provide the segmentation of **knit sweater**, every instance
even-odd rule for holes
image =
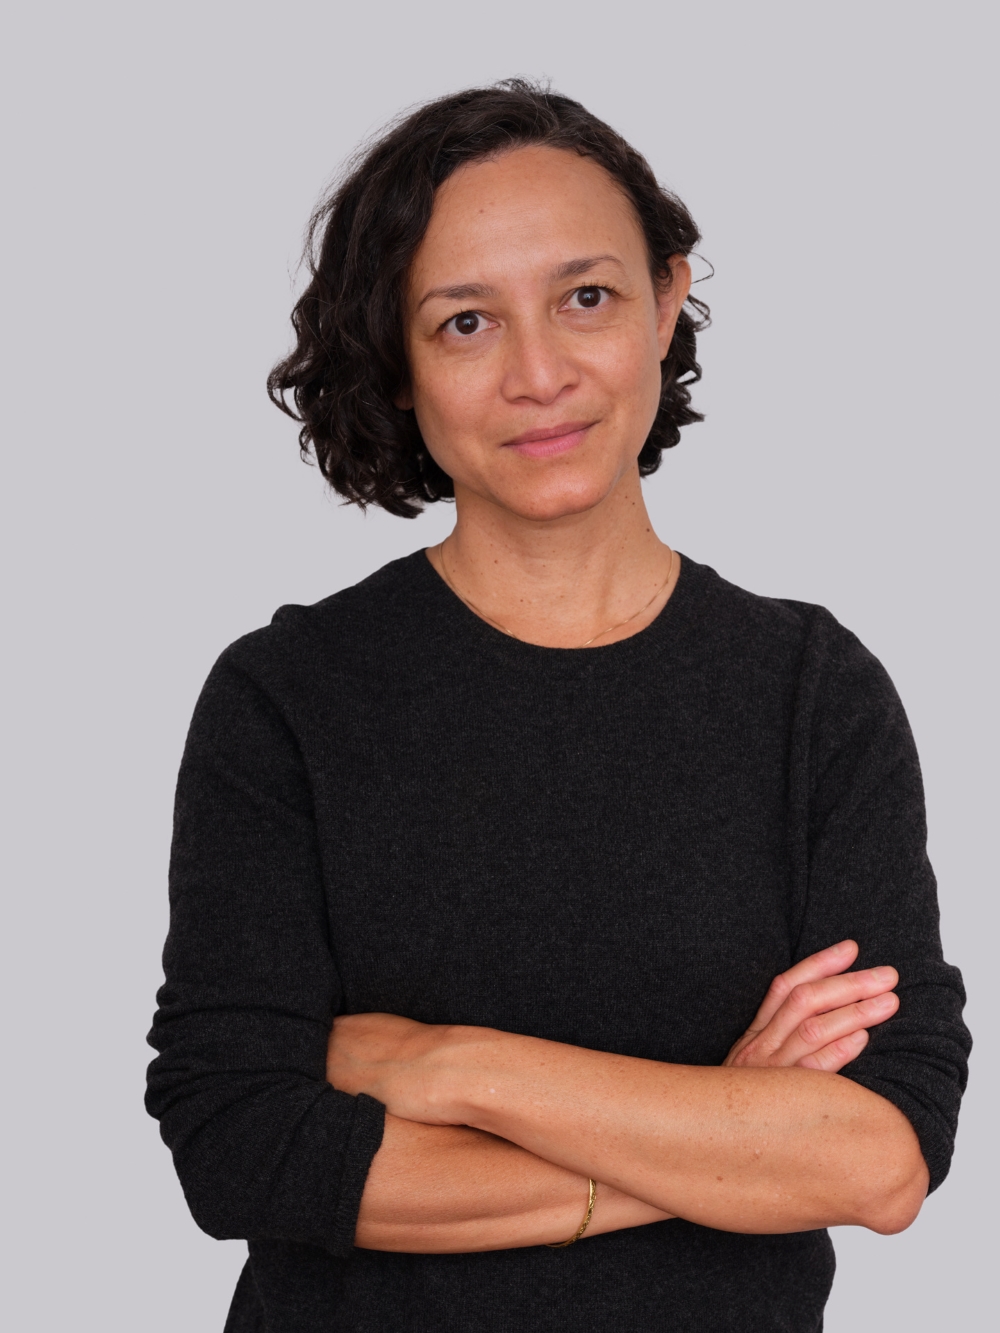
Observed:
[[[384,1107],[335,1089],[324,1080],[326,1043],[333,1015],[380,1010],[427,1022],[480,1025],[658,1061],[717,1066],[752,1019],[772,978],[799,959],[849,936],[861,945],[856,967],[895,965],[901,1007],[843,1074],[896,1104],[914,1126],[935,1188],[948,1171],[969,1050],[960,974],[942,958],[917,756],[901,704],[881,664],[823,608],[751,595],[687,558],[668,605],[647,629],[609,646],[568,651],[527,644],[498,633],[456,598],[420,551],[312,607],[284,606],[268,626],[234,643],[214,666],[197,705],[179,776],[171,873],[171,912],[147,1101],[171,1150],[194,1219],[213,1237],[247,1239],[250,1257],[235,1294],[226,1333],[561,1333],[573,1327],[634,1333],[815,1333],[835,1268],[828,1234],[737,1235],[676,1219],[595,1237],[563,1250],[535,1247],[451,1256],[360,1251],[352,1243],[367,1170],[380,1144]]]

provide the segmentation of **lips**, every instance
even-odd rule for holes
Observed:
[[[504,448],[510,448],[527,457],[547,457],[562,453],[574,448],[581,443],[594,422],[565,422],[549,428],[526,432],[505,444]]]

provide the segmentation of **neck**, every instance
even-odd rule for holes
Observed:
[[[441,546],[428,550],[430,561],[452,589],[482,617],[519,639],[549,647],[580,647],[592,640],[597,647],[638,633],[658,615],[675,585],[680,562],[653,531],[644,501],[637,468],[598,505],[581,513],[549,520],[529,520],[476,495],[456,490],[457,527]]]

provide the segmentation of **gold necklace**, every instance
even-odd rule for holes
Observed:
[[[446,566],[444,552],[444,542],[439,549],[442,573],[444,580],[453,593],[475,614],[506,635],[520,642],[528,642],[521,639],[510,630],[490,616],[459,591],[449,575]],[[666,580],[660,585],[648,602],[626,619],[599,632],[577,647],[586,648],[598,639],[630,623],[649,609],[669,584],[672,576],[674,560],[674,551],[669,547],[670,553],[670,561]]]

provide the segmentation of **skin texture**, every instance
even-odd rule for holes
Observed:
[[[356,1242],[360,1247],[428,1253],[496,1249],[561,1241],[573,1234],[585,1213],[589,1176],[600,1182],[594,1215],[585,1237],[676,1216],[735,1232],[783,1232],[847,1223],[892,1233],[910,1224],[920,1207],[928,1179],[915,1134],[896,1107],[837,1073],[865,1047],[867,1030],[896,1012],[894,969],[848,974],[858,947],[845,940],[776,977],[753,1024],[720,1068],[686,1067],[620,1057],[487,1029],[422,1025],[400,1016],[367,1014],[338,1017],[331,1033],[327,1074],[334,1087],[375,1096],[387,1106],[386,1133],[363,1192]],[[414,408],[429,451],[455,482],[456,528],[428,557],[447,582],[485,618],[532,644],[569,648],[610,643],[644,629],[662,610],[676,583],[680,563],[653,532],[643,500],[636,461],[657,410],[660,371],[691,277],[679,256],[668,274],[651,275],[642,233],[629,205],[603,169],[574,153],[527,147],[461,168],[442,186],[410,276],[406,328],[410,383],[398,405]]]
[[[376,1156],[362,1202],[357,1241],[361,1247],[429,1252],[465,1251],[547,1243],[572,1235],[582,1215],[589,1175],[601,1182],[588,1236],[677,1216],[713,1227],[761,1234],[854,1223],[887,1234],[904,1229],[916,1217],[927,1189],[927,1173],[913,1129],[894,1105],[836,1074],[865,1047],[868,1028],[886,1020],[897,1008],[892,967],[842,974],[858,955],[854,942],[846,941],[805,960],[775,979],[753,1024],[719,1069],[677,1066],[610,1055],[487,1029],[423,1025],[392,1015],[364,1014],[336,1018],[329,1046],[328,1079],[340,1089],[379,1097],[389,1109],[384,1146]]]
[[[562,1242],[575,1232],[585,1212],[589,1189],[587,1177],[549,1162],[500,1137],[470,1128],[420,1124],[388,1114],[382,1148],[375,1157],[366,1185],[356,1239],[360,1248],[423,1253],[469,1252]],[[593,1217],[584,1238],[664,1219],[668,1214],[602,1184]]]

